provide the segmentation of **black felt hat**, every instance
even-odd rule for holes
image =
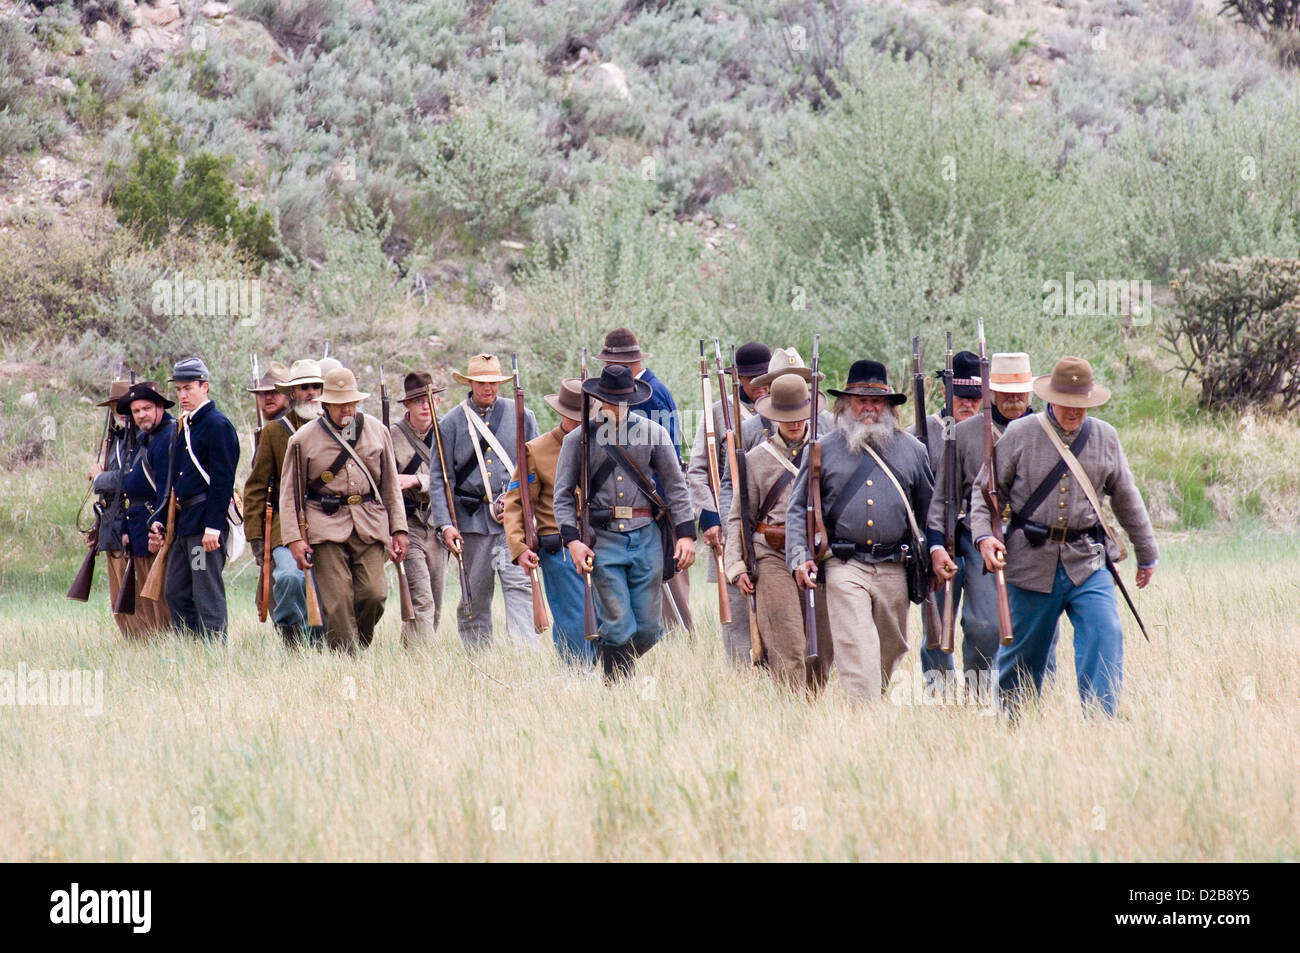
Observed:
[[[634,378],[629,368],[623,364],[610,363],[604,368],[598,378],[590,378],[583,383],[582,388],[589,395],[605,403],[635,405],[643,403],[651,397],[652,389],[650,385]]]
[[[896,406],[906,402],[906,395],[893,391],[887,381],[886,367],[881,362],[870,360],[859,360],[854,362],[850,369],[845,389],[827,388],[828,393],[838,397],[860,396],[885,398]]]

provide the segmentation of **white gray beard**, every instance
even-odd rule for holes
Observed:
[[[846,435],[846,443],[854,453],[864,454],[868,445],[878,453],[883,453],[891,439],[895,428],[893,421],[887,417],[870,424],[864,423],[846,412],[837,418],[836,425]]]
[[[293,411],[300,417],[304,419],[309,419],[320,416],[323,411],[322,405],[316,400],[308,400],[304,401],[293,401]]]

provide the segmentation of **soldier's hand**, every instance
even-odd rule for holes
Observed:
[[[808,560],[800,566],[795,569],[794,576],[797,583],[802,589],[811,589],[815,587],[816,583],[817,569],[816,562],[812,560]]]
[[[517,565],[527,571],[533,570],[539,567],[540,560],[537,554],[530,549],[526,549],[520,555],[516,561]]]
[[[122,538],[122,545],[125,549],[130,547],[130,539],[128,534],[123,533]]]
[[[994,572],[1005,568],[1005,544],[989,535],[979,542],[979,548],[984,559],[985,567],[989,572]]]
[[[590,572],[594,564],[594,551],[580,540],[574,540],[568,544],[568,551],[577,571],[581,574]]]
[[[403,532],[397,532],[392,535],[388,549],[393,558],[397,562],[403,562],[408,549],[408,535]]]
[[[742,572],[736,580],[736,585],[744,595],[748,596],[754,594],[754,586],[752,580],[747,572]]]
[[[205,531],[202,540],[203,549],[207,552],[212,552],[221,547],[221,535],[219,531],[208,528]]]
[[[263,541],[260,539],[247,539],[246,544],[251,551],[256,564],[259,569],[262,567],[264,559],[264,552]]]
[[[1138,568],[1136,572],[1136,586],[1140,589],[1144,588],[1150,581],[1154,572],[1154,566],[1147,568]]]
[[[950,555],[945,549],[931,550],[931,558],[933,574],[932,579],[932,588],[935,592],[942,587],[943,583],[951,579],[956,575],[957,567]]]
[[[442,538],[444,543],[453,553],[460,554],[462,549],[462,536],[456,527],[449,525],[443,529]]]
[[[163,529],[162,524],[155,523],[150,526],[148,540],[148,548],[151,554],[156,554],[160,550],[164,542]]]
[[[289,544],[289,548],[299,569],[306,570],[311,564],[312,547],[304,540],[297,540]]]
[[[703,542],[711,548],[716,549],[722,546],[723,541],[721,526],[713,526],[703,532]]]
[[[399,489],[404,490],[418,488],[420,484],[420,479],[418,475],[406,474],[399,474]]]
[[[694,540],[688,537],[677,538],[674,556],[678,571],[687,570],[694,562],[696,557]]]
[[[89,478],[92,482],[100,473],[104,472],[104,468],[101,464],[95,463],[89,472]]]

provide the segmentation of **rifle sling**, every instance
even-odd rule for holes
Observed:
[[[354,440],[351,444],[322,417],[318,419],[320,426],[342,449],[342,453],[329,468],[333,473],[340,473],[349,458],[355,461],[367,478],[375,499],[382,499],[382,495],[374,478],[369,469],[355,452],[354,444],[360,440],[364,427],[364,417],[358,412],[355,419],[356,429]],[[317,478],[312,481],[310,488],[319,493],[327,484]]]
[[[838,519],[856,494],[876,467],[876,463],[871,455],[864,455],[836,499],[830,510],[824,515],[824,523],[828,539],[837,539],[836,526]]]
[[[777,500],[785,489],[794,481],[794,475],[787,471],[782,473],[778,480],[773,485],[765,496],[756,517],[756,521],[761,523],[767,521]]]
[[[1067,462],[1061,457],[1019,510],[1019,515],[1027,520],[1046,499],[1068,468]],[[1074,442],[1075,451],[1082,451],[1087,442],[1092,430],[1091,421],[1086,418]]]

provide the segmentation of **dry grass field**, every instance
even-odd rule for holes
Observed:
[[[708,590],[696,580],[696,610],[706,619],[695,643],[676,633],[647,656],[635,680],[610,689],[542,654],[501,645],[468,659],[446,618],[438,645],[426,655],[404,654],[398,642],[395,599],[372,649],[357,660],[318,653],[288,654],[255,622],[247,571],[237,580],[232,644],[223,650],[171,639],[146,646],[123,645],[111,629],[101,587],[88,607],[49,597],[0,596],[0,672],[103,671],[102,712],[0,698],[0,860],[923,860],[1194,861],[1299,859],[1296,734],[1300,680],[1295,663],[1300,599],[1300,544],[1282,537],[1204,535],[1165,543],[1155,582],[1139,599],[1155,642],[1146,645],[1129,620],[1122,715],[1113,721],[1086,718],[1078,705],[1067,624],[1062,637],[1060,674],[1037,710],[1014,728],[978,705],[932,704],[907,681],[896,683],[892,701],[854,711],[835,688],[813,705],[783,696],[755,672],[732,672],[722,658]]]

